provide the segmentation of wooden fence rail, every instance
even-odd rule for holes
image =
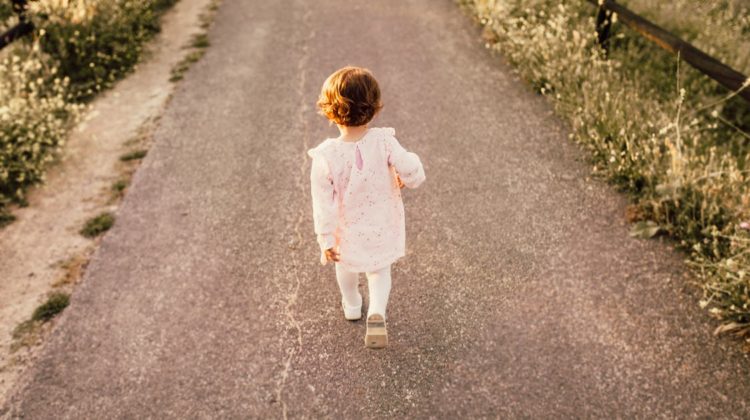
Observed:
[[[747,80],[746,76],[707,54],[690,44],[612,0],[604,0],[600,2],[593,0],[586,1],[599,7],[597,19],[597,29],[598,39],[601,45],[607,48],[606,42],[610,31],[612,13],[616,13],[620,21],[664,49],[675,54],[679,53],[680,58],[692,66],[732,91],[739,91],[738,95],[750,102],[750,88],[745,84]]]

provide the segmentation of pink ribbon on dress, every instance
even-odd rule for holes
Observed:
[[[358,148],[358,144],[356,147],[355,160],[356,165],[359,170],[362,170],[363,166],[363,161],[359,147]]]

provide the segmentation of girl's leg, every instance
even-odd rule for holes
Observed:
[[[341,264],[335,264],[335,267],[337,280],[345,305],[351,308],[361,307],[362,303],[362,297],[358,290],[358,273],[353,273],[346,270],[339,265]]]
[[[386,309],[391,287],[391,266],[389,265],[377,271],[366,273],[368,281],[369,297],[368,317],[373,314],[381,314],[384,318],[386,315]]]

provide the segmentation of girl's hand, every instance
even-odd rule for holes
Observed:
[[[396,176],[397,183],[399,187],[400,188],[402,189],[406,186],[405,185],[398,174]]]
[[[326,262],[338,262],[340,259],[340,255],[334,248],[330,248],[324,251],[324,255]]]

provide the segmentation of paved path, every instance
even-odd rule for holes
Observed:
[[[532,94],[501,62],[482,49],[476,30],[450,0],[368,2],[283,0],[278,2],[225,0],[211,34],[212,48],[181,83],[157,132],[154,145],[121,209],[116,227],[107,235],[35,367],[28,371],[5,410],[7,415],[31,418],[105,418],[434,417],[482,416],[565,417],[747,417],[750,413],[750,367],[733,342],[710,336],[712,326],[682,276],[681,257],[659,242],[629,239],[623,219],[624,200],[603,183],[586,181],[587,166],[544,100]],[[330,71],[349,63],[370,67],[382,82],[386,107],[376,124],[396,127],[401,142],[421,155],[429,178],[421,189],[406,192],[408,257],[395,266],[389,325],[393,345],[381,352],[363,349],[364,324],[343,321],[331,267],[318,266],[310,212],[306,149],[333,132],[312,109],[319,85]]]

